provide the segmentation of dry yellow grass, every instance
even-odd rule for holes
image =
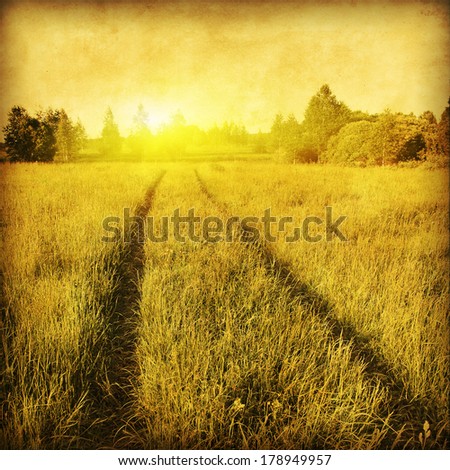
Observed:
[[[168,171],[153,195],[149,214],[157,220],[178,208],[183,216],[194,207],[198,216],[261,215],[269,206],[275,216],[293,216],[298,221],[309,215],[324,217],[324,206],[332,206],[335,217],[347,215],[341,229],[349,241],[284,243],[282,236],[268,244],[177,242],[171,235],[166,243],[145,243],[145,266],[136,277],[138,261],[131,258],[124,243],[102,243],[102,220],[109,215],[122,216],[124,207],[136,208],[162,169],[148,164],[2,165],[2,244],[4,381],[2,446],[8,448],[327,448],[331,449],[440,448],[448,446],[448,201],[446,172],[384,168],[354,169],[323,166],[295,166],[256,162],[164,166]],[[432,434],[424,444],[418,437],[427,419]],[[115,362],[126,371],[111,374]],[[129,358],[129,367],[116,360],[121,356]],[[128,295],[131,281],[139,286]],[[112,327],[120,319],[122,327]]]
[[[355,340],[361,339],[385,361],[391,374],[399,379],[407,400],[421,402],[423,406],[417,417],[432,417],[435,433],[444,434],[448,428],[448,364],[449,352],[448,309],[448,173],[389,168],[360,169],[306,166],[265,166],[243,167],[231,165],[220,173],[209,167],[204,168],[205,178],[214,197],[227,202],[233,212],[239,214],[262,214],[265,208],[271,207],[274,215],[292,215],[299,221],[310,214],[324,217],[324,206],[332,206],[335,218],[341,215],[348,216],[341,227],[349,241],[308,243],[304,241],[285,243],[282,236],[273,246],[277,256],[287,262],[295,275],[327,300],[330,307],[329,316],[352,328],[356,334]],[[239,183],[242,174],[246,174],[245,185]],[[416,422],[414,427],[420,431],[422,423]],[[269,172],[270,178],[260,176]]]
[[[107,215],[120,213],[124,206],[138,204],[153,176],[149,168],[102,165],[2,165],[2,252],[1,267],[3,286],[2,336],[6,359],[4,378],[3,426],[2,446],[17,448],[63,448],[84,446],[83,436],[92,425],[93,415],[91,393],[92,383],[102,377],[105,360],[101,353],[107,328],[107,314],[112,298],[114,275],[119,257],[117,245],[102,243],[103,232],[101,222]]]

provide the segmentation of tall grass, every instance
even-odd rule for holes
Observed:
[[[141,279],[128,270],[138,268],[130,257],[124,270],[124,243],[102,243],[104,217],[123,215],[123,207],[136,209],[161,169],[154,164],[96,163],[57,165],[18,164],[1,166],[1,244],[3,376],[3,426],[0,445],[5,448],[211,448],[308,449],[446,448],[448,441],[448,172],[385,168],[356,169],[325,166],[297,166],[257,162],[224,162],[165,165],[169,170],[156,190],[150,212],[160,233],[159,217],[195,208],[196,216],[261,216],[269,206],[275,216],[293,216],[298,224],[307,216],[325,217],[325,206],[332,206],[334,217],[348,216],[340,228],[348,240],[286,243],[274,227],[275,241],[264,245],[241,243],[178,242],[170,232],[167,242],[145,242],[145,267]],[[116,309],[125,307],[130,280],[137,283],[132,304],[133,341],[119,336],[128,330],[117,326]],[[110,383],[124,374],[109,371],[115,362],[133,373],[130,386]],[[108,415],[117,385],[125,395],[117,404],[126,406],[126,412]],[[426,420],[432,434],[425,443],[418,438]],[[284,265],[301,288],[277,266]],[[114,360],[123,352],[130,365]],[[267,252],[276,263],[268,263]]]
[[[351,346],[333,335],[325,322],[314,314],[312,305],[302,303],[291,294],[290,288],[268,270],[255,248],[240,243],[220,244],[179,243],[172,239],[165,243],[147,245],[148,260],[140,310],[141,322],[137,352],[141,373],[136,382],[137,411],[141,427],[129,436],[131,446],[148,448],[379,448],[384,446],[411,445],[410,438],[402,438],[403,423],[393,422],[385,403],[389,392],[379,380],[365,376],[365,364],[352,358]],[[185,170],[179,174],[173,172],[164,180],[156,198],[152,214],[158,219],[178,208],[185,215],[191,206],[198,208],[197,216],[217,215],[219,209],[202,194],[192,171]],[[231,197],[232,193],[225,185],[217,196]]]
[[[112,297],[114,275],[118,260],[117,245],[101,242],[103,217],[121,214],[124,207],[139,202],[152,175],[135,167],[96,165],[18,165],[2,165],[1,191],[2,243],[1,269],[3,281],[2,339],[5,359],[3,374],[3,413],[2,448],[80,448],[93,446],[90,430],[94,424],[90,388],[105,375],[102,350],[107,328],[107,314]]]
[[[338,167],[266,165],[224,165],[225,171],[219,172],[208,166],[204,166],[203,173],[212,193],[230,206],[233,213],[262,215],[264,209],[270,207],[276,216],[293,215],[298,223],[310,214],[324,218],[324,206],[332,206],[335,219],[343,214],[348,217],[340,227],[348,241],[286,243],[283,236],[279,236],[273,247],[279,258],[287,262],[299,280],[310,285],[326,299],[331,307],[330,315],[353,328],[372,350],[388,362],[392,375],[401,379],[406,401],[423,403],[415,418],[432,421],[432,433],[443,442],[449,431],[448,412],[449,381],[448,370],[449,350],[448,285],[448,172],[389,168],[355,169]],[[419,435],[422,423],[415,422],[414,427]],[[263,172],[270,174],[270,178],[262,177]],[[246,185],[239,184],[244,177]]]

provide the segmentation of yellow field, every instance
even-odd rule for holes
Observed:
[[[448,198],[448,172],[403,168],[350,168],[233,161],[194,164],[88,163],[57,165],[18,164],[1,166],[3,388],[1,447],[21,449],[112,448],[149,449],[336,449],[447,448],[449,435]],[[182,243],[161,220],[178,210],[185,217],[191,208],[199,218],[262,217],[267,208],[276,219],[270,227],[274,240],[249,240],[250,228],[235,221],[228,241],[207,241],[201,223],[195,225],[189,241],[189,227],[181,225]],[[117,215],[122,235],[128,233],[123,223],[125,207],[135,215],[152,217],[156,236],[168,235],[165,241],[138,240],[140,229],[131,232],[129,239],[105,242],[104,218]],[[322,235],[321,241],[285,241],[306,217],[313,217],[308,236]],[[340,227],[347,241],[334,236],[324,239],[328,206],[334,220],[346,216]],[[292,216],[293,224],[277,229],[280,217]],[[262,222],[251,223],[262,234]]]

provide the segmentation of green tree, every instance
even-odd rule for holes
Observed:
[[[420,160],[423,156],[424,150],[426,146],[422,133],[420,120],[412,114],[408,115],[400,113],[394,114],[387,109],[379,118],[376,123],[375,138],[378,143],[380,156],[376,162],[383,165],[409,161]]]
[[[336,163],[345,163],[365,165],[371,165],[376,164],[380,165],[395,164],[402,162],[417,161],[424,159],[426,144],[422,129],[423,121],[412,115],[405,115],[400,113],[394,114],[387,110],[374,121],[359,121],[347,124],[334,136],[330,138],[324,160]]]
[[[365,121],[370,121],[372,122],[376,120],[376,116],[368,114],[367,112],[363,112],[363,111],[358,110],[356,111],[351,111],[350,118],[350,122]]]
[[[11,161],[31,161],[34,148],[34,144],[30,124],[31,118],[25,109],[19,106],[14,106],[8,115],[8,123],[4,128],[6,152]]]
[[[229,125],[226,132],[226,143],[237,145],[246,145],[248,142],[248,133],[244,125],[238,125],[233,122],[230,123],[225,123]]]
[[[88,138],[87,135],[85,128],[80,119],[78,119],[76,124],[75,124],[74,128],[76,147],[77,152],[78,152],[82,150],[86,147]]]
[[[326,152],[323,156],[323,160],[331,163],[365,165],[375,163],[377,151],[375,140],[375,123],[368,121],[357,121],[346,125],[335,135],[330,138]]]
[[[374,131],[374,139],[378,142],[377,153],[374,157],[375,163],[383,165],[397,162],[396,161],[396,155],[399,149],[398,146],[398,138],[396,130],[395,117],[393,113],[388,108],[378,117]]]
[[[59,114],[59,121],[57,126],[56,135],[56,141],[57,153],[60,158],[64,161],[68,161],[73,158],[73,157],[76,152],[76,147],[77,143],[75,130],[72,122],[64,110],[61,110]]]
[[[78,153],[80,149],[84,147],[87,139],[85,130],[79,118],[76,125],[72,120],[63,108],[59,109],[53,109],[49,108],[46,112],[42,112],[38,115],[41,121],[47,123],[52,129],[56,142],[56,156],[59,160],[67,162],[74,159]]]
[[[301,127],[294,114],[290,113],[285,120],[281,114],[276,115],[274,122],[271,128],[271,133],[270,138],[272,147],[280,157],[284,160],[292,162],[297,160],[297,158],[301,149]]]
[[[283,135],[284,143],[283,143],[289,157],[294,158],[296,153],[299,149],[301,144],[301,129],[299,123],[293,114],[289,114],[285,123],[284,124],[284,130]]]
[[[271,145],[276,152],[282,147],[284,139],[284,119],[282,114],[277,114],[273,123],[271,127],[271,131],[270,136]]]
[[[424,139],[425,144],[425,148],[424,153],[427,160],[431,160],[440,154],[439,142],[438,129],[438,125],[435,115],[430,111],[426,111],[419,117],[420,125],[420,130]]]
[[[257,134],[253,137],[253,151],[256,153],[266,153],[267,151],[267,134],[263,134],[260,129]]]
[[[303,142],[302,147],[316,151],[319,157],[326,149],[329,138],[334,135],[345,125],[351,121],[352,115],[350,109],[342,102],[337,100],[336,96],[332,92],[329,86],[325,84],[320,89],[318,93],[312,97],[305,112],[304,120],[302,123]]]
[[[101,150],[104,155],[116,155],[120,153],[122,148],[122,141],[117,123],[115,121],[111,108],[108,108],[105,114],[104,123],[101,136]]]
[[[448,105],[445,109],[441,116],[440,121],[438,125],[438,139],[439,147],[441,152],[446,158],[450,157],[450,99],[449,97]]]
[[[8,116],[8,123],[4,128],[6,151],[11,161],[36,161],[47,162],[53,160],[56,150],[56,139],[50,122],[41,116],[31,117],[23,107],[14,106]]]

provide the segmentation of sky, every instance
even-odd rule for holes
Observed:
[[[128,135],[139,104],[148,112],[150,127],[154,129],[176,112],[181,112],[189,123],[205,128],[230,120],[246,126],[250,132],[268,131],[277,113],[294,113],[300,122],[311,97],[326,83],[337,97],[352,109],[378,113],[388,108],[394,111],[418,114],[431,109],[439,119],[450,97],[450,19],[448,1],[345,1],[193,1],[13,1],[1,0],[0,5],[0,126],[4,127],[11,106],[20,105],[33,114],[41,109],[64,108],[73,119],[80,119],[91,137],[100,136],[106,109],[111,107],[122,134]]]

